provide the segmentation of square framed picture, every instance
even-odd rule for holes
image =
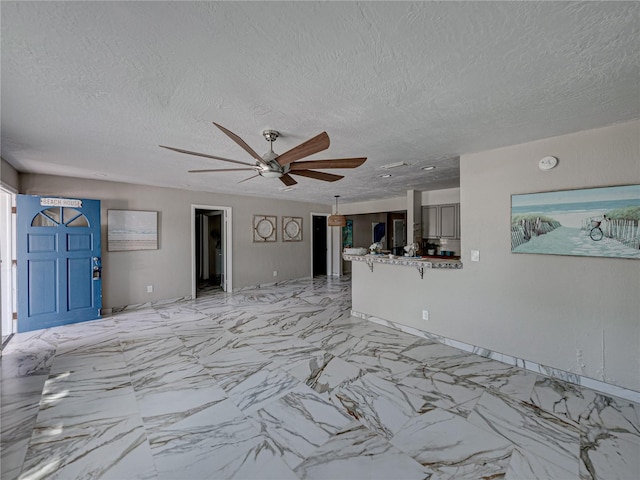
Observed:
[[[282,233],[283,241],[288,242],[293,242],[302,241],[302,225],[303,219],[301,217],[282,216]]]
[[[277,239],[277,231],[276,227],[277,217],[268,215],[253,215],[253,242],[259,243],[268,242],[275,242]]]

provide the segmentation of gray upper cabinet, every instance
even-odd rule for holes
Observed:
[[[441,205],[439,210],[440,236],[442,238],[449,238],[453,239],[458,238],[458,208],[459,204],[453,204],[449,205]]]
[[[439,236],[438,233],[439,232],[438,225],[438,219],[439,215],[437,206],[423,206],[422,209],[423,238],[435,238]]]
[[[449,204],[425,206],[422,207],[423,238],[437,238],[460,239],[460,226],[459,203],[455,204]]]

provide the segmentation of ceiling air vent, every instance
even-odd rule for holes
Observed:
[[[391,164],[384,165],[380,167],[382,169],[387,170],[400,167],[408,166],[410,165],[406,162],[402,161],[401,162],[389,163]]]

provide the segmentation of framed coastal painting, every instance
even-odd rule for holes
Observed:
[[[640,259],[640,185],[617,186],[511,195],[511,253],[522,253]]]
[[[158,211],[153,211],[108,210],[107,215],[107,248],[109,252],[118,251],[141,250],[158,249]]]

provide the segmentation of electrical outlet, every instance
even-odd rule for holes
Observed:
[[[273,276],[276,277],[277,275],[277,270],[274,270],[273,272]]]
[[[427,310],[423,310],[422,313],[422,319],[426,321],[430,320],[429,319],[429,311]]]
[[[152,285],[148,285],[147,288],[147,293],[152,293],[153,291],[153,287]]]
[[[479,250],[471,250],[471,261],[475,262],[479,262]]]

